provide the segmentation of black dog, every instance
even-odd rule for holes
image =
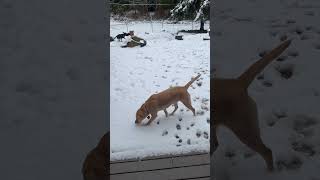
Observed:
[[[131,34],[123,32],[122,34],[119,34],[115,37],[119,40],[117,41],[123,41],[121,40],[125,38],[125,36],[129,36]]]

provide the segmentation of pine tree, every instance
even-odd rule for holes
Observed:
[[[180,0],[178,4],[170,11],[171,13],[171,18],[174,19],[178,20],[189,19],[193,19],[194,21],[198,21],[199,19],[202,23],[205,20],[209,19],[210,9],[210,0]]]

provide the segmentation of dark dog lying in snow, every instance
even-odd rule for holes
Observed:
[[[136,119],[134,123],[139,124],[146,118],[149,120],[147,124],[148,126],[157,116],[157,112],[161,110],[165,112],[166,117],[168,116],[168,112],[166,110],[170,105],[174,105],[174,108],[173,112],[169,115],[173,115],[178,108],[178,101],[180,101],[189,109],[190,109],[193,113],[195,117],[195,110],[193,107],[192,108],[190,95],[187,90],[193,82],[197,80],[200,76],[200,73],[199,75],[194,78],[193,78],[184,86],[182,86],[172,87],[157,94],[155,94],[151,95],[145,103],[140,107],[136,113]]]
[[[257,108],[255,101],[248,95],[247,89],[251,83],[255,78],[271,61],[277,57],[290,45],[291,41],[287,40],[265,55],[258,61],[249,67],[242,75],[235,79],[225,79],[215,78],[211,79],[211,85],[213,101],[213,109],[211,109],[211,115],[213,115],[213,125],[211,125],[211,143],[214,147],[211,152],[211,156],[218,146],[218,142],[216,132],[216,130],[219,125],[223,125],[229,128],[242,142],[262,156],[267,164],[268,170],[273,170],[273,157],[272,152],[269,148],[265,146],[260,136]]]
[[[125,38],[125,36],[129,36],[130,34],[131,33],[127,33],[123,32],[122,34],[119,34],[115,37],[119,40],[117,41],[123,41],[121,40]]]

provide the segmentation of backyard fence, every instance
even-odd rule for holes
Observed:
[[[153,18],[158,19],[165,19],[170,17],[170,10],[174,8],[176,4],[175,3],[171,3],[171,0],[166,0],[170,3],[163,3],[155,1],[131,0],[119,3],[121,2],[110,1],[110,5],[111,13],[115,15],[123,16],[134,19],[142,19],[146,17],[148,17],[152,14]]]
[[[169,21],[163,20],[154,20],[150,19],[146,21],[151,25],[149,27],[144,30],[147,32],[152,32],[154,33],[164,31],[164,30],[170,32],[175,33],[184,28],[185,29],[186,28],[186,24],[182,24],[174,23]],[[133,20],[126,20],[119,22],[110,24],[110,29],[113,30],[119,30],[122,32],[129,32],[130,30],[134,30],[136,25],[137,24],[133,23]],[[200,24],[192,21],[190,27],[188,24],[188,30],[198,29],[200,26]]]
[[[174,22],[170,22],[166,21],[170,18],[170,10],[176,6],[177,2],[176,0],[112,0],[108,3],[110,4],[111,13],[115,18],[115,19],[119,20],[124,23],[110,24],[111,28],[120,28],[127,32],[134,26],[130,23],[134,20],[149,21],[150,25],[149,32],[158,32],[164,30],[175,31],[182,30],[179,28],[180,24]],[[191,26],[187,30],[193,30],[197,28],[198,23],[191,21]],[[161,25],[159,28],[159,23]]]

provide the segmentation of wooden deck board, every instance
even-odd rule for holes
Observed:
[[[181,179],[190,179],[206,180],[210,179],[210,155],[207,153],[194,153],[192,154],[183,155],[175,156],[167,156],[151,157],[139,160],[133,160],[133,159],[125,161],[114,161],[110,163],[110,174],[111,180],[145,180],[143,179],[150,180],[148,179],[157,180],[164,180],[168,179],[172,180]]]
[[[182,167],[166,169],[154,170],[148,171],[134,172],[121,174],[117,174],[111,175],[111,180],[131,180],[129,179],[136,180],[166,180],[166,179],[170,180],[181,179],[194,178],[206,176],[210,176],[210,164],[205,164],[207,165],[192,166],[186,167]]]

